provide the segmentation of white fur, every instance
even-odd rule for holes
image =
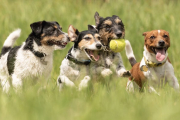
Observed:
[[[15,40],[19,37],[21,33],[21,29],[16,29],[18,30],[13,31],[7,38],[4,43],[3,46],[8,47],[12,47],[14,44]]]
[[[125,47],[126,55],[128,59],[131,58],[135,58],[131,45],[129,41],[127,40],[125,40],[126,46]]]
[[[158,34],[160,34],[160,30],[158,30]]]

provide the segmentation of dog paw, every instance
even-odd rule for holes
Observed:
[[[105,77],[111,75],[113,72],[109,69],[104,69],[101,73],[102,76]]]
[[[90,77],[89,76],[85,76],[84,78],[79,85],[79,91],[82,90],[82,89],[87,87],[88,86],[88,82],[90,79]]]
[[[118,76],[123,77],[130,77],[131,75],[130,71],[128,71],[124,69],[119,69],[121,70],[117,71]]]

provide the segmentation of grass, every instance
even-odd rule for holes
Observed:
[[[68,50],[73,44],[69,43],[66,49],[62,51],[56,51],[54,54],[54,66],[52,72],[50,81],[40,80],[35,85],[29,81],[25,82],[23,90],[21,94],[15,94],[13,90],[8,94],[4,94],[1,89],[0,96],[0,120],[47,120],[51,119],[70,120],[94,120],[99,119],[106,120],[113,119],[111,120],[121,119],[128,120],[132,119],[143,120],[167,120],[171,119],[175,120],[180,118],[180,95],[167,85],[162,89],[158,89],[161,95],[150,94],[147,92],[141,93],[137,92],[133,94],[126,92],[125,88],[127,79],[125,78],[117,78],[113,75],[109,87],[95,82],[93,92],[89,89],[79,92],[74,89],[67,88],[59,93],[55,83],[56,79],[59,74],[59,67]],[[81,31],[86,30],[88,24],[95,24],[94,18],[93,16],[97,10],[102,17],[117,15],[122,19],[125,25],[126,33],[126,39],[129,39],[132,45],[137,60],[140,61],[142,57],[143,45],[144,39],[142,35],[143,32],[158,29],[164,29],[169,31],[171,39],[171,48],[168,50],[169,56],[174,67],[176,77],[180,80],[180,66],[179,57],[180,53],[179,46],[179,40],[180,36],[179,31],[180,25],[179,6],[180,4],[178,0],[153,0],[149,1],[141,0],[78,0],[35,0],[1,0],[0,5],[0,47],[1,49],[4,41],[10,32],[17,28],[21,28],[22,32],[21,36],[14,45],[20,45],[27,37],[31,30],[29,25],[34,22],[43,20],[52,21],[58,21],[63,28],[63,31],[67,32],[68,26],[71,24]],[[130,69],[131,67],[125,55],[125,52],[122,52],[123,61],[127,69]],[[39,91],[42,86],[46,86],[46,89]]]

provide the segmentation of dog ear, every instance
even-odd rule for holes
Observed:
[[[88,25],[88,30],[95,32],[98,32],[98,29],[97,31],[96,26],[92,25]]]
[[[79,31],[76,29],[71,25],[70,25],[68,29],[68,35],[70,39],[71,42],[75,42],[79,34]]]
[[[100,17],[98,12],[96,12],[94,16],[95,20],[96,26],[98,26],[100,22],[100,19],[103,19],[103,17]]]
[[[46,22],[47,21],[39,21],[41,22],[36,22],[31,24],[30,26],[32,30],[32,31],[35,35],[39,35],[42,31],[42,29],[44,25]]]
[[[141,35],[146,36],[147,34],[147,32],[145,32]]]

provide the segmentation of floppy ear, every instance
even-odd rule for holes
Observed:
[[[71,25],[70,25],[68,29],[68,35],[70,39],[71,42],[75,42],[79,34],[79,31],[76,29]]]
[[[31,24],[30,27],[31,27],[33,34],[34,32],[36,36],[37,35],[41,33],[42,31],[43,25],[47,22],[45,21],[39,21],[41,22],[36,22]]]
[[[147,32],[145,32],[141,35],[146,36],[147,34]]]
[[[103,19],[103,17],[100,17],[98,12],[96,12],[94,16],[96,25],[97,27],[100,22],[100,19]]]
[[[95,32],[99,32],[98,31],[95,27],[97,26],[92,25],[88,25],[88,30]]]

